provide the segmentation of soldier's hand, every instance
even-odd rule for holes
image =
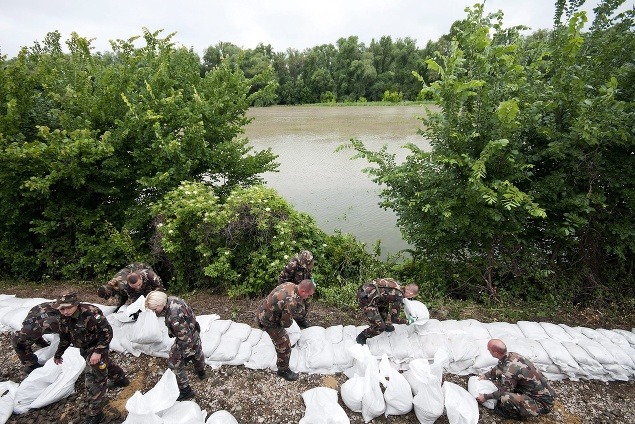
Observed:
[[[483,404],[481,403],[485,402],[484,396],[483,394],[479,394],[476,398],[476,399],[479,404]]]
[[[114,289],[118,291],[118,284],[117,280],[113,278],[107,282],[107,286],[108,285]]]
[[[101,286],[98,289],[97,293],[100,298],[107,299],[108,295],[106,288],[107,287]]]
[[[54,358],[54,363],[57,365],[59,365],[63,363],[63,359],[61,357],[59,358]]]
[[[385,327],[385,331],[388,332],[393,332],[395,329],[394,325],[390,323],[387,323]]]
[[[133,313],[129,315],[130,318],[135,321],[137,320],[139,315],[141,312],[141,310],[137,310],[139,311]]]

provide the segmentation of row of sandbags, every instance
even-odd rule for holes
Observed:
[[[379,359],[385,354],[393,364],[404,371],[411,360],[419,358],[432,360],[437,351],[444,350],[450,353],[447,371],[459,375],[478,374],[494,366],[496,361],[486,349],[487,341],[493,338],[503,339],[510,351],[518,352],[532,361],[550,379],[564,379],[630,380],[635,372],[635,333],[623,330],[610,330],[523,321],[514,324],[502,322],[482,323],[473,319],[440,321],[429,318],[427,308],[420,302],[406,300],[406,313],[418,319],[412,326],[397,325],[394,331],[367,340],[371,353]],[[261,330],[242,323],[219,319],[218,315],[202,315],[197,318],[201,328],[201,337],[207,364],[214,368],[223,365],[242,365],[254,369],[275,369],[276,353],[269,336]],[[351,326],[311,327],[302,331],[295,323],[287,330],[292,344],[291,368],[299,372],[330,374],[344,371],[352,366],[353,359],[348,350],[365,326]],[[173,341],[168,336],[163,319],[143,307],[144,298],[140,297],[138,301],[111,314],[113,307],[99,305],[113,327],[114,337],[111,343],[112,350],[137,356],[142,353],[166,358]],[[47,299],[20,299],[0,294],[0,329],[18,330],[29,308]],[[142,309],[136,322],[128,315]]]

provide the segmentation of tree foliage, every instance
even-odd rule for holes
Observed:
[[[203,182],[213,187],[218,196],[226,196],[234,187],[251,185],[260,181],[259,173],[276,169],[271,151],[253,152],[241,135],[246,122],[245,111],[262,90],[256,91],[240,69],[223,63],[201,76],[199,56],[184,48],[176,48],[171,41],[172,35],[160,39],[160,33],[145,31],[142,40],[138,37],[112,42],[113,54],[92,54],[89,41],[75,34],[66,43],[69,53],[63,53],[59,33],[50,33],[43,43],[22,51],[14,60],[0,62],[0,181],[0,218],[3,236],[0,241],[0,268],[11,276],[36,278],[43,274],[56,278],[88,278],[119,266],[127,261],[148,258],[152,216],[148,207],[186,180]]]
[[[395,210],[405,239],[415,246],[415,260],[428,281],[458,295],[476,295],[483,290],[493,296],[501,289],[521,296],[568,295],[584,301],[591,294],[604,294],[621,285],[634,295],[633,275],[635,236],[633,225],[635,209],[633,191],[635,180],[630,170],[635,164],[635,138],[633,132],[632,64],[635,53],[632,10],[612,17],[621,1],[604,1],[596,8],[597,18],[586,34],[582,30],[586,15],[578,10],[579,2],[566,3],[567,22],[556,25],[549,36],[521,37],[519,27],[504,29],[502,12],[485,15],[481,4],[467,10],[467,18],[454,24],[450,45],[426,61],[429,70],[439,77],[424,86],[424,92],[435,100],[439,108],[427,111],[422,132],[433,148],[429,153],[408,145],[411,153],[402,164],[384,150],[370,152],[360,140],[352,140],[351,146],[373,166],[367,170],[383,188],[383,206]]]

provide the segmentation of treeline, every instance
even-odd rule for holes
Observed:
[[[37,280],[103,278],[129,261],[146,261],[157,267],[173,288],[218,287],[237,294],[259,294],[273,287],[284,261],[303,248],[315,253],[319,293],[339,302],[351,301],[359,282],[382,275],[420,283],[424,296],[551,298],[579,302],[635,296],[635,112],[635,60],[634,9],[616,15],[621,1],[603,0],[588,31],[578,1],[557,0],[554,30],[521,36],[522,27],[504,28],[502,13],[487,15],[476,5],[442,39],[419,52],[412,41],[383,38],[366,49],[353,37],[305,51],[275,54],[263,46],[245,52],[227,43],[208,49],[203,60],[191,50],[175,47],[171,36],[145,31],[142,38],[112,42],[113,52],[93,53],[89,41],[74,33],[66,43],[66,54],[57,31],[11,60],[0,57],[0,271],[5,276]],[[414,146],[403,164],[384,151],[368,151],[361,140],[351,140],[352,153],[371,162],[370,176],[382,185],[383,206],[396,211],[403,236],[414,247],[407,261],[380,261],[350,235],[325,235],[310,217],[293,210],[278,194],[259,185],[262,174],[278,167],[270,150],[253,151],[243,135],[247,109],[253,105],[385,99],[387,93],[404,99],[429,98],[441,107],[424,117],[422,135],[431,141],[432,151],[424,152]]]

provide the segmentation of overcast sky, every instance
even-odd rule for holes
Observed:
[[[301,50],[323,44],[335,44],[339,38],[355,35],[367,46],[374,37],[377,41],[382,35],[391,36],[393,40],[408,37],[416,40],[419,47],[423,47],[428,40],[436,40],[448,31],[453,22],[466,16],[464,8],[479,2],[475,0],[191,0],[169,1],[143,0],[0,0],[0,52],[9,57],[14,57],[22,46],[32,46],[33,42],[43,40],[47,32],[58,30],[65,41],[73,31],[86,38],[95,38],[92,44],[98,52],[110,50],[109,40],[125,39],[142,34],[143,26],[152,31],[163,29],[163,34],[177,33],[173,39],[177,44],[192,48],[201,55],[208,46],[223,42],[230,42],[244,48],[255,48],[258,43],[269,44],[278,52],[291,48]],[[524,24],[533,30],[552,27],[555,0],[486,0],[486,12],[503,10],[505,26]],[[590,11],[599,0],[588,0],[586,8]]]

